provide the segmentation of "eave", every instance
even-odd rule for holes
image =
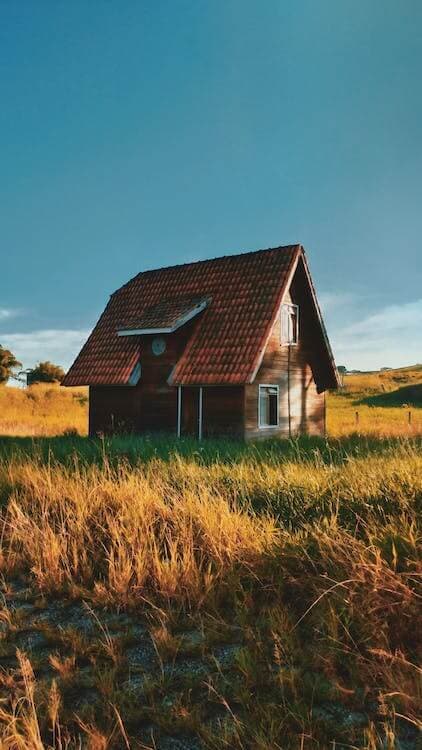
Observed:
[[[196,305],[186,313],[178,318],[171,326],[158,327],[150,328],[146,327],[130,328],[120,328],[116,331],[118,336],[128,336],[151,335],[169,334],[173,333],[192,319],[205,309],[209,301],[205,300]]]

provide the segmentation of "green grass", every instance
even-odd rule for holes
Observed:
[[[40,438],[10,437],[0,437],[0,461],[11,459],[21,460],[34,459],[44,462],[53,461],[70,466],[76,461],[89,465],[117,464],[121,459],[133,465],[157,459],[168,461],[177,457],[186,458],[200,464],[226,463],[230,464],[245,461],[276,463],[283,461],[314,461],[316,455],[323,463],[336,463],[353,456],[366,456],[394,451],[398,446],[413,445],[417,448],[422,447],[422,435],[411,438],[393,437],[387,439],[376,435],[363,436],[357,432],[337,438],[301,437],[285,440],[274,439],[248,443],[232,440],[206,440],[202,442],[188,438],[177,439],[174,435],[157,437],[122,435],[99,438],[90,438],[77,435]]]
[[[404,386],[392,391],[380,393],[374,395],[366,396],[355,401],[355,405],[366,404],[370,406],[391,407],[399,408],[404,407],[422,409],[422,383]]]

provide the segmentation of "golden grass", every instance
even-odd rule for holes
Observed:
[[[74,465],[69,468],[52,463],[9,461],[0,468],[0,485],[11,487],[0,549],[2,571],[9,573],[23,568],[31,571],[40,589],[50,592],[77,584],[91,588],[121,604],[135,603],[138,594],[177,599],[197,607],[237,563],[248,567],[283,541],[285,532],[319,518],[344,525],[348,518],[360,517],[361,524],[379,514],[406,515],[422,492],[422,455],[418,449],[404,443],[385,454],[368,457],[352,457],[336,465],[324,463],[317,452],[309,462],[287,460],[280,463],[246,460],[233,465],[217,462],[207,466],[179,457],[165,461],[158,458],[136,468],[119,461],[117,467]]]
[[[76,432],[81,435],[87,434],[88,388],[66,389],[54,384],[37,384],[25,389],[4,386],[0,386],[0,435],[27,436],[46,436],[59,435],[68,432]]]
[[[368,394],[380,392],[380,374],[350,376],[345,392],[328,396],[328,429],[342,440],[306,440],[255,446],[185,442],[161,442],[127,437],[101,443],[71,436],[44,441],[5,441],[0,457],[0,579],[25,578],[40,597],[80,597],[97,606],[148,614],[153,624],[151,633],[160,656],[174,658],[184,643],[177,630],[178,621],[188,619],[210,639],[215,629],[237,628],[245,645],[234,672],[206,689],[236,717],[230,732],[217,738],[197,719],[201,692],[192,688],[180,693],[169,716],[181,726],[198,727],[205,747],[226,750],[347,747],[371,750],[396,747],[399,721],[413,728],[422,727],[421,642],[421,544],[422,456],[416,434],[421,434],[420,409],[412,408],[412,426],[407,423],[407,409],[358,403]],[[61,702],[80,667],[97,650],[76,633],[68,637],[68,652],[51,654],[50,665],[57,677],[48,694],[40,692],[27,656],[19,654],[21,685],[17,699],[0,705],[0,750],[77,747],[102,748],[141,747],[136,737],[139,708],[113,687],[115,676],[122,668],[122,644],[101,629],[101,652],[107,655],[109,670],[100,672],[105,701],[94,720],[67,714]],[[0,434],[56,436],[65,432],[85,434],[87,414],[86,392],[38,385],[27,391],[0,388]],[[334,701],[346,711],[373,709],[374,719],[360,734],[354,729],[344,730],[318,719],[313,707]],[[408,378],[400,383],[420,382],[417,370],[410,375],[390,375],[382,381],[386,393],[396,388],[395,376]],[[163,709],[152,691],[152,710],[158,721]],[[0,623],[9,628],[14,614],[3,608]],[[400,440],[371,440],[373,436],[399,436]]]
[[[342,389],[327,395],[327,432],[329,436],[336,437],[345,436],[355,432],[362,435],[386,437],[410,437],[422,434],[422,396],[419,395],[417,404],[405,404],[408,397],[406,389],[422,384],[422,365],[407,368],[395,369],[383,372],[359,373],[344,376],[344,384]],[[400,389],[403,389],[403,405],[389,405],[388,396],[394,393],[400,394]],[[373,401],[372,405],[366,404],[365,400]]]
[[[357,400],[353,397],[330,393],[327,397],[327,434],[331,437],[341,437],[355,433],[368,436],[391,437],[413,437],[422,434],[422,408],[402,407],[378,407],[354,403]],[[409,423],[409,410],[411,414]]]
[[[167,465],[161,461],[153,461],[147,467],[135,469],[120,464],[117,471],[96,467],[71,469],[34,464],[8,464],[6,480],[19,489],[10,494],[5,532],[11,543],[0,547],[1,569],[9,574],[22,568],[31,569],[40,590],[50,592],[74,585],[94,586],[97,595],[120,604],[134,603],[138,594],[149,592],[165,598],[179,599],[198,605],[230,566],[239,558],[248,563],[270,546],[276,532],[274,522],[268,518],[253,517],[240,507],[230,507],[225,498],[213,489],[214,470],[208,478],[199,468],[180,461]]]
[[[44,750],[44,745],[41,734],[34,697],[35,691],[35,679],[31,664],[25,654],[18,652],[18,658],[23,684],[23,700],[15,702],[11,711],[5,710],[0,706],[0,722],[3,726],[0,748],[6,750]]]
[[[264,457],[227,464],[217,461],[208,466],[193,458],[156,459],[132,467],[123,461],[93,465],[75,462],[68,466],[32,459],[4,459],[0,464],[0,490],[8,499],[1,516],[0,572],[7,578],[22,574],[29,576],[35,589],[50,597],[63,592],[112,607],[159,611],[160,617],[174,619],[178,612],[236,623],[244,630],[250,649],[238,666],[242,681],[227,688],[235,704],[241,707],[244,716],[229,744],[207,745],[226,748],[329,747],[318,723],[307,715],[320,692],[352,705],[362,695],[383,703],[388,731],[393,738],[395,713],[418,725],[422,694],[417,658],[422,645],[417,625],[421,605],[419,512],[422,495],[422,456],[416,444],[402,441],[376,456],[335,456],[328,462],[317,451],[305,461],[301,457],[275,462]],[[3,713],[3,748],[44,747],[30,670],[25,663],[27,700],[12,714]],[[80,724],[86,735],[92,736],[93,746],[121,747],[122,733],[112,742],[113,727]],[[153,633],[162,651],[176,646],[161,619]],[[64,684],[74,662],[52,661]],[[379,746],[374,728],[358,746],[369,750]]]
[[[344,376],[344,388],[346,392],[353,393],[367,393],[371,392],[375,393],[386,392],[390,392],[400,387],[414,384],[418,384],[422,382],[422,365],[415,365],[407,367],[394,369],[383,371],[363,372],[348,374]]]

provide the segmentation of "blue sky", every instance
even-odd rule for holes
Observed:
[[[418,0],[177,0],[91,1],[0,0],[0,344],[11,347],[27,367],[46,357],[68,367],[113,290],[142,269],[295,242],[305,245],[338,363],[358,368],[405,365],[422,360],[422,137],[422,3]]]

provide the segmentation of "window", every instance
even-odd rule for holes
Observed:
[[[164,338],[162,337],[154,337],[152,341],[152,351],[155,356],[159,356],[165,352],[166,348],[166,342]]]
[[[133,369],[131,374],[129,378],[129,385],[137,385],[141,377],[142,371],[142,366],[140,362],[138,360],[138,362]]]
[[[281,308],[281,344],[298,344],[299,314],[299,310],[298,305],[292,304],[283,304]]]
[[[279,390],[278,385],[259,385],[259,393],[258,422],[260,428],[273,427],[278,426],[279,422],[278,416],[279,414]]]

